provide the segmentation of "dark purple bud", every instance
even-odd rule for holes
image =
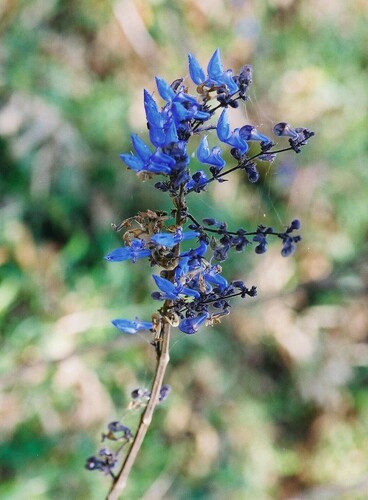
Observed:
[[[229,247],[225,246],[221,246],[223,247],[219,247],[214,250],[214,259],[220,262],[222,262],[226,260],[228,256],[228,253]]]
[[[251,183],[256,183],[259,179],[260,175],[255,164],[248,165],[245,169],[247,173],[248,179]]]
[[[161,387],[159,397],[159,402],[163,402],[168,396],[171,390],[171,387],[167,384],[165,384]]]
[[[298,132],[291,128],[289,124],[285,122],[280,122],[273,127],[273,131],[275,135],[280,136],[285,136],[290,137],[293,139],[297,139],[298,137]]]
[[[300,220],[296,219],[294,219],[291,223],[289,227],[290,232],[294,230],[299,230],[301,228],[301,224]]]
[[[103,470],[103,467],[104,465],[102,461],[98,459],[94,456],[87,458],[87,460],[85,466],[86,469],[91,471],[94,470]]]
[[[267,249],[266,250],[266,245],[264,244],[260,244],[255,247],[255,253],[260,254],[261,254],[265,253]]]
[[[236,148],[232,148],[230,151],[230,153],[236,160],[240,160],[242,155],[240,150]]]
[[[219,224],[217,220],[216,222],[216,219],[212,218],[205,218],[201,220],[204,222],[203,223],[209,226],[217,225]]]
[[[144,389],[140,388],[136,388],[138,389],[134,389],[131,393],[131,398],[133,399],[137,399],[141,397],[142,397],[143,393],[144,393]]]
[[[287,240],[283,245],[281,252],[281,254],[283,257],[287,257],[291,255],[295,250],[295,246],[292,242],[291,240]]]

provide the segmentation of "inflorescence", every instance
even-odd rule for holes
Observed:
[[[226,260],[229,250],[240,251],[255,242],[255,252],[259,254],[266,252],[268,237],[276,236],[282,240],[282,256],[291,255],[301,237],[293,232],[300,229],[300,222],[296,219],[282,232],[260,225],[252,232],[241,228],[230,232],[226,224],[210,218],[197,222],[187,209],[186,198],[191,192],[201,193],[213,181],[224,182],[227,175],[236,170],[245,170],[251,183],[259,180],[258,161],[273,162],[279,152],[293,149],[297,154],[314,133],[306,128],[293,128],[285,122],[276,124],[273,130],[275,135],[289,137],[289,147],[275,151],[275,143],[250,124],[231,130],[227,108],[236,108],[240,101],[247,101],[249,88],[252,82],[252,67],[246,64],[236,76],[231,70],[223,70],[218,48],[209,62],[206,75],[194,55],[189,55],[189,71],[191,79],[197,86],[197,97],[190,95],[182,77],[169,85],[163,78],[156,77],[157,91],[166,104],[160,109],[148,90],[144,90],[144,103],[150,140],[154,151],[138,136],[132,133],[132,142],[135,152],[120,155],[125,164],[143,180],[159,175],[165,179],[157,182],[154,187],[171,195],[175,207],[171,216],[176,218],[176,224],[166,225],[168,217],[166,213],[149,211],[127,220],[115,230],[129,227],[124,236],[125,246],[116,249],[105,257],[107,261],[116,262],[130,260],[134,263],[139,259],[148,258],[152,266],[158,265],[163,269],[160,274],[154,274],[153,278],[159,290],[151,295],[156,300],[171,300],[170,312],[180,330],[188,334],[196,333],[203,323],[211,325],[230,312],[229,298],[236,297],[256,296],[256,287],[249,288],[240,280],[228,283],[221,273],[221,266],[217,263]],[[122,332],[134,334],[142,330],[154,330],[154,323],[137,320],[116,319],[112,323]],[[226,170],[221,148],[217,145],[209,148],[207,133],[215,129],[220,142],[231,147],[230,152],[237,164]],[[196,154],[198,162],[209,166],[209,174],[202,169],[192,172],[187,144],[194,135],[202,135]],[[192,249],[179,252],[179,244],[185,240],[196,240],[197,244]],[[252,157],[248,155],[250,141],[257,141],[260,151]],[[218,110],[222,110],[216,124],[212,121]],[[189,220],[188,231],[183,228]]]
[[[272,163],[279,153],[286,151],[300,152],[314,133],[306,128],[293,128],[286,122],[277,123],[273,129],[275,136],[288,138],[288,145],[278,150],[275,142],[248,123],[239,128],[231,129],[228,110],[239,106],[240,101],[246,102],[253,77],[252,66],[244,65],[238,74],[223,69],[218,48],[209,61],[206,74],[194,56],[189,54],[189,74],[196,87],[196,96],[191,95],[182,77],[170,84],[156,76],[157,91],[165,103],[160,109],[150,92],[144,89],[144,102],[150,146],[134,133],[131,137],[134,153],[120,154],[122,161],[142,180],[160,177],[153,186],[171,197],[173,205],[171,213],[148,210],[126,220],[117,226],[112,224],[114,231],[124,230],[124,245],[111,252],[104,258],[111,262],[130,261],[134,263],[140,259],[148,259],[150,265],[161,270],[152,275],[157,289],[151,297],[163,304],[153,315],[150,322],[137,319],[115,319],[111,323],[122,332],[132,334],[142,331],[151,331],[157,338],[161,321],[165,320],[186,334],[195,334],[202,325],[214,325],[230,312],[230,299],[237,297],[254,297],[257,292],[255,285],[248,287],[240,280],[228,282],[222,274],[221,263],[227,259],[230,250],[241,251],[254,244],[255,253],[261,254],[266,251],[269,237],[276,237],[282,241],[281,254],[286,257],[292,254],[301,236],[294,233],[300,229],[300,222],[296,218],[282,232],[260,225],[250,231],[243,228],[229,230],[226,223],[212,218],[204,218],[200,223],[190,212],[187,205],[187,196],[205,191],[212,182],[225,182],[229,174],[237,170],[245,171],[248,181],[255,184],[260,178],[258,167],[260,162]],[[90,470],[98,469],[110,474],[117,457],[104,447],[98,457],[91,457],[85,466]],[[119,432],[125,444],[133,437],[119,422],[112,422],[107,435],[113,438]],[[196,160],[189,154],[188,145],[193,136],[201,136],[196,152]],[[229,148],[233,163],[229,168],[222,155],[224,146]],[[250,154],[250,142],[258,143],[259,152]],[[221,146],[208,144],[215,138],[209,131],[215,131]],[[183,241],[193,242],[192,248],[184,250],[180,246]],[[139,399],[149,398],[149,394],[140,394]],[[165,398],[169,390],[168,386],[163,386]],[[203,168],[197,168],[198,162]]]

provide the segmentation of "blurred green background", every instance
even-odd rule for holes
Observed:
[[[286,154],[271,167],[261,166],[262,182],[251,187],[241,175],[210,188],[207,196],[192,196],[192,214],[227,220],[231,227],[253,227],[260,222],[281,229],[295,217],[301,218],[303,239],[294,257],[283,259],[277,243],[262,257],[249,251],[235,256],[226,264],[226,277],[258,285],[259,298],[234,303],[232,315],[218,328],[201,330],[195,337],[174,332],[167,381],[173,387],[169,398],[158,410],[128,484],[127,499],[368,499],[368,271],[367,262],[368,210],[367,127],[368,105],[368,3],[364,0],[341,1],[253,0],[78,0],[3,0],[0,7],[0,166],[0,341],[0,497],[6,499],[102,499],[109,488],[109,478],[84,470],[85,459],[96,452],[105,423],[119,419],[134,429],[140,414],[126,410],[131,389],[150,386],[155,358],[147,336],[123,338],[109,323],[115,317],[149,319],[155,305],[150,298],[153,285],[148,265],[108,264],[101,258],[120,243],[110,226],[142,210],[168,208],[168,201],[152,187],[152,182],[142,183],[119,162],[118,153],[129,151],[130,130],[146,135],[142,98],[142,87],[154,92],[154,74],[170,80],[187,75],[187,53],[192,51],[204,66],[216,47],[220,47],[224,66],[238,69],[247,62],[255,67],[250,103],[231,114],[232,126],[253,123],[266,135],[279,120],[314,129],[316,136],[300,155]]]

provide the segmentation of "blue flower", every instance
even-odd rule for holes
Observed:
[[[228,70],[224,71],[221,60],[220,53],[219,49],[216,49],[209,62],[207,69],[208,74],[210,82],[217,84],[222,84],[226,85],[229,93],[232,94],[238,91],[238,86],[234,81],[232,77],[232,70]]]
[[[155,78],[157,87],[159,94],[165,101],[169,102],[173,100],[175,98],[176,94],[174,90],[171,87],[165,80],[161,78],[156,76]]]
[[[157,104],[149,92],[145,89],[144,90],[144,105],[146,116],[147,122],[148,122],[150,126],[154,126],[160,128],[161,126],[161,114],[158,108]]]
[[[187,334],[193,334],[197,332],[202,324],[206,321],[208,317],[208,313],[204,313],[192,318],[186,318],[182,320],[179,324],[179,329],[183,332]]]
[[[226,86],[227,91],[231,94],[233,94],[239,90],[238,86],[233,79],[231,70],[223,70],[219,49],[216,49],[209,62],[207,69],[208,78],[207,79],[202,68],[194,56],[190,54],[188,55],[189,63],[189,71],[192,81],[198,85],[204,84],[210,87],[213,85],[222,86]]]
[[[268,243],[267,240],[266,236],[262,233],[259,233],[253,237],[253,241],[258,243],[259,244],[255,247],[255,251],[257,254],[261,254],[266,252],[267,248],[266,248]]]
[[[187,186],[187,192],[193,191],[198,192],[204,190],[208,182],[208,179],[206,173],[202,170],[200,170],[193,174],[191,179],[188,181]]]
[[[208,120],[211,116],[211,114],[202,110],[203,106],[199,104],[195,98],[188,95],[189,94],[179,93],[171,105],[171,109],[177,126],[180,128],[181,122],[194,119],[200,121],[204,121]]]
[[[248,144],[244,141],[240,135],[239,127],[233,130],[235,131],[231,132],[230,125],[228,118],[228,114],[226,109],[224,109],[221,114],[218,121],[217,126],[217,133],[218,137],[221,141],[234,147],[239,150],[241,154],[245,154],[249,150]]]
[[[161,147],[180,140],[178,138],[176,129],[172,114],[165,109],[161,112],[160,112],[156,103],[148,91],[144,90],[144,104],[149,131],[150,141],[157,147]]]
[[[120,154],[120,158],[127,164],[129,168],[137,173],[145,171],[150,173],[167,175],[171,173],[172,168],[175,164],[175,160],[170,156],[164,153],[161,148],[157,148],[153,154],[151,151],[141,138],[135,134],[132,134],[131,139],[135,150],[138,156],[136,156],[130,153],[126,153]]]
[[[138,239],[132,239],[130,246],[120,247],[114,250],[105,256],[104,259],[113,262],[118,262],[128,260],[132,260],[133,263],[135,263],[137,259],[147,257],[151,255],[151,251],[145,247],[145,241]]]
[[[131,136],[132,144],[139,158],[144,162],[148,162],[152,154],[151,150],[147,145],[139,136],[135,134],[131,134]]]
[[[188,55],[189,65],[189,70],[190,76],[193,82],[198,85],[202,84],[206,79],[206,77],[203,70],[198,62],[195,57],[191,54]]]
[[[154,154],[150,157],[147,169],[150,172],[160,174],[158,173],[166,174],[170,174],[175,166],[175,159],[169,155],[165,153],[158,147]]]
[[[180,284],[177,285],[168,280],[157,275],[153,275],[154,280],[156,284],[161,291],[159,295],[155,294],[153,297],[160,300],[166,299],[171,300],[175,300],[182,296],[189,296],[193,297],[198,298],[200,297],[200,293],[196,290],[191,289],[184,286]]]
[[[180,255],[181,258],[185,258],[188,257],[192,261],[196,261],[201,259],[205,254],[207,250],[208,246],[203,240],[201,240],[199,245],[197,248],[184,252]]]
[[[262,142],[266,144],[268,144],[272,142],[268,137],[262,134],[257,131],[256,127],[255,127],[251,125],[246,125],[242,127],[241,127],[239,131],[240,137],[245,141],[255,141]]]
[[[288,123],[284,122],[279,122],[281,123],[277,123],[273,128],[273,131],[275,135],[280,136],[285,136],[290,137],[293,139],[298,139],[298,133],[296,130],[292,129],[290,125]]]
[[[189,95],[182,90],[176,93],[170,85],[164,80],[162,78],[156,77],[156,84],[160,95],[166,102],[171,104],[171,106],[165,107],[163,111],[166,112],[171,111],[175,119],[175,123],[178,127],[181,121],[195,119],[204,121],[210,118],[211,114],[205,111],[202,111],[203,106],[197,100],[197,99]],[[155,110],[154,117],[156,121],[157,115]],[[154,125],[158,126],[157,121]]]
[[[212,151],[209,150],[208,141],[206,136],[204,136],[201,141],[197,150],[197,157],[200,162],[212,165],[218,167],[223,167],[226,163],[221,156],[222,151],[220,147],[216,146],[212,148]]]
[[[125,333],[131,334],[135,334],[139,331],[146,330],[150,330],[154,327],[152,322],[143,322],[136,318],[135,320],[119,319],[115,319],[111,322],[116,328]]]
[[[285,240],[282,247],[281,254],[283,257],[287,257],[291,255],[295,250],[295,245],[292,239],[290,238]]]
[[[194,231],[183,232],[181,228],[177,228],[176,233],[157,233],[151,237],[151,241],[158,245],[164,246],[170,248],[174,247],[178,242],[185,240],[192,239],[199,236],[199,233]]]
[[[225,290],[228,286],[228,282],[227,281],[224,277],[219,274],[221,271],[221,267],[217,265],[214,266],[213,265],[210,272],[204,274],[204,277],[206,281],[214,285],[218,285],[217,286],[222,294]]]

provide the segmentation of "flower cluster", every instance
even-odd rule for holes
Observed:
[[[100,449],[97,456],[92,456],[87,459],[85,466],[86,469],[91,471],[95,470],[99,470],[114,477],[113,469],[115,468],[118,462],[118,456],[121,450],[124,445],[131,442],[133,438],[133,435],[130,429],[122,424],[118,421],[114,421],[108,424],[108,432],[102,434],[101,441],[104,443],[105,439],[121,443],[119,449],[114,452],[106,447]]]
[[[149,91],[144,90],[144,102],[150,145],[134,133],[131,138],[134,151],[120,155],[123,162],[143,180],[159,178],[153,186],[171,197],[173,207],[170,213],[148,210],[112,226],[115,232],[123,230],[123,245],[111,251],[105,258],[109,262],[137,261],[146,258],[154,270],[152,277],[156,289],[150,295],[161,304],[149,321],[117,318],[111,322],[122,333],[133,334],[143,331],[152,331],[158,362],[166,363],[163,354],[168,352],[168,324],[187,334],[195,334],[202,325],[215,325],[230,313],[231,299],[253,297],[258,293],[255,286],[248,286],[241,280],[228,281],[222,274],[222,263],[227,259],[230,251],[240,252],[251,246],[257,255],[266,252],[269,238],[278,238],[282,241],[281,255],[286,257],[292,254],[301,237],[297,232],[301,223],[296,219],[281,231],[260,224],[251,230],[243,228],[230,230],[226,223],[211,217],[203,218],[200,223],[189,210],[187,202],[192,193],[201,193],[214,181],[221,183],[234,171],[244,172],[249,182],[254,183],[260,179],[259,162],[272,163],[280,152],[289,151],[298,153],[315,133],[305,128],[293,128],[285,122],[277,123],[273,129],[274,136],[288,138],[288,146],[277,149],[274,141],[249,124],[233,129],[230,124],[229,109],[238,107],[240,102],[248,101],[248,92],[253,79],[252,67],[245,64],[236,75],[229,69],[223,69],[218,48],[209,61],[206,74],[193,55],[189,55],[189,74],[196,87],[196,96],[190,93],[182,77],[170,84],[156,76],[158,94],[164,102],[160,108]],[[114,453],[103,447],[97,455],[89,458],[86,464],[87,470],[99,470],[111,475],[117,483],[119,476],[113,474],[119,452],[124,445],[133,441],[130,451],[140,446],[139,431],[134,439],[131,430],[116,420],[108,425],[108,433],[102,434],[102,440],[118,441],[121,447]],[[144,407],[149,422],[154,406],[166,399],[171,387],[162,383],[165,366],[156,371],[152,392],[138,387],[131,394],[132,401],[127,409],[139,409]],[[200,136],[195,155],[188,150],[190,139],[196,135]],[[232,165],[226,168],[224,148],[228,150]],[[214,136],[215,132],[220,144],[209,145]],[[250,145],[254,141],[258,146],[256,154]],[[141,429],[146,425],[143,417]]]
[[[90,471],[99,470],[110,476],[115,477],[113,471],[118,462],[120,452],[125,445],[131,443],[134,437],[130,428],[124,425],[119,421],[113,421],[108,424],[106,433],[102,433],[101,442],[108,440],[114,442],[118,442],[120,445],[118,449],[113,452],[110,448],[104,447],[99,450],[97,455],[89,457],[86,461],[85,468]],[[151,396],[151,392],[147,389],[137,388],[131,392],[131,402],[128,407],[128,409],[139,409],[147,404]],[[158,399],[158,402],[161,403],[166,400],[172,388],[167,383],[161,386]]]
[[[238,107],[239,101],[246,101],[253,78],[251,65],[244,65],[237,74],[223,69],[218,48],[209,61],[206,74],[194,56],[189,54],[189,74],[196,87],[197,96],[191,95],[183,79],[177,79],[171,84],[156,76],[157,91],[165,104],[160,108],[150,93],[144,89],[144,104],[151,147],[134,133],[131,137],[134,153],[120,154],[122,161],[143,180],[157,176],[164,177],[155,183],[155,187],[171,196],[174,207],[171,216],[176,222],[167,226],[168,214],[150,211],[143,216],[124,221],[120,227],[129,227],[124,236],[125,245],[110,252],[105,258],[113,263],[128,260],[134,263],[139,259],[148,258],[152,266],[159,266],[162,272],[153,274],[153,279],[158,290],[151,294],[154,300],[164,301],[165,316],[170,312],[170,322],[184,333],[191,334],[197,332],[202,324],[213,325],[230,312],[229,298],[236,297],[256,296],[255,286],[248,287],[240,280],[229,282],[222,276],[222,268],[217,262],[225,261],[231,248],[238,252],[253,244],[256,253],[261,254],[266,251],[269,236],[276,236],[282,240],[282,256],[291,255],[301,237],[293,233],[300,228],[300,221],[294,220],[284,231],[278,232],[271,227],[259,226],[251,232],[241,228],[235,231],[229,231],[226,224],[211,218],[204,219],[202,224],[198,223],[187,208],[187,198],[190,193],[201,193],[213,181],[224,182],[227,175],[236,170],[244,170],[250,182],[257,182],[260,176],[257,161],[273,162],[278,153],[287,150],[298,152],[314,134],[306,128],[293,128],[283,121],[275,125],[273,131],[276,136],[289,137],[289,146],[280,150],[274,149],[277,144],[250,124],[245,124],[239,128],[231,129],[228,109]],[[157,327],[154,321],[115,319],[112,324],[124,333],[133,334],[143,330],[155,331]],[[210,130],[215,130],[220,143],[230,148],[230,155],[237,163],[227,170],[222,148],[218,144],[210,148],[208,134]],[[202,136],[196,151],[197,162],[192,161],[188,149],[188,143],[195,134]],[[180,243],[186,240],[196,240],[191,249],[182,251]],[[259,144],[259,152],[249,157],[250,145],[252,141]],[[191,163],[199,163],[204,166],[193,171]],[[213,118],[220,109],[217,123]]]

